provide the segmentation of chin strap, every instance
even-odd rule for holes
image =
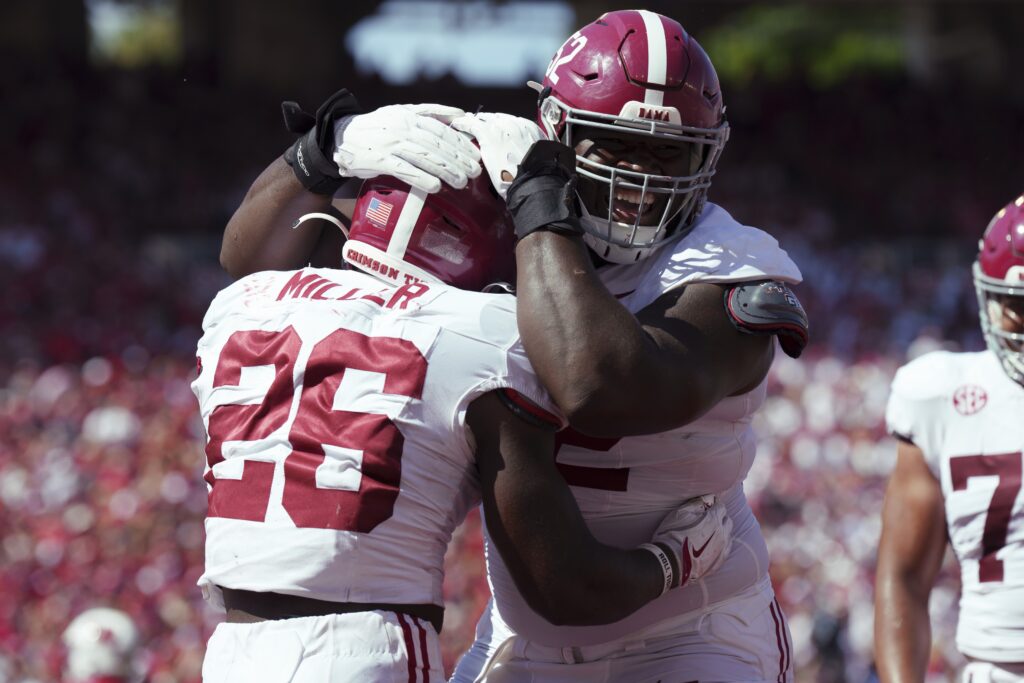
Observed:
[[[304,214],[291,226],[292,230],[297,228],[306,221],[316,219],[325,220],[332,223],[341,230],[347,240],[350,231],[347,226],[337,217],[328,213],[316,212],[311,213]]]

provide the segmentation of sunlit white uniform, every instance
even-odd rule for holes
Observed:
[[[453,531],[480,496],[465,426],[466,407],[477,397],[499,387],[510,387],[543,408],[555,410],[535,378],[519,344],[512,296],[470,293],[442,286],[415,284],[396,289],[355,271],[307,269],[294,272],[262,272],[240,280],[219,293],[208,310],[198,351],[201,371],[193,386],[210,439],[207,449],[210,508],[206,523],[206,570],[199,582],[208,598],[221,604],[220,587],[288,594],[336,602],[442,605],[443,556]],[[247,680],[245,671],[260,670],[264,646],[290,629],[276,667],[297,677],[273,680],[437,680],[443,676],[434,630],[424,621],[384,611],[253,624],[221,624],[211,641],[206,680]],[[217,647],[252,660],[228,676]],[[320,656],[323,667],[305,660]]]
[[[712,575],[670,592],[622,620],[606,626],[554,626],[532,611],[515,589],[506,567],[488,543],[488,573],[494,597],[478,626],[477,641],[458,666],[454,681],[469,683],[487,671],[488,681],[570,680],[605,681],[786,681],[792,676],[788,629],[768,580],[768,549],[741,487],[757,448],[750,418],[765,400],[766,382],[752,391],[720,401],[707,415],[683,427],[660,434],[613,439],[594,439],[563,433],[557,459],[591,531],[599,541],[619,547],[634,547],[650,537],[664,515],[688,497],[713,492],[721,494],[734,523],[734,543],[725,564]],[[722,283],[774,279],[792,283],[800,282],[799,270],[773,238],[762,231],[739,224],[720,207],[709,205],[692,231],[658,249],[650,258],[635,264],[606,266],[598,270],[605,285],[635,314],[664,294],[691,283]]]
[[[986,661],[1024,663],[1024,495],[1020,495],[1024,434],[1024,389],[1007,376],[993,352],[955,353],[940,351],[921,356],[900,369],[894,378],[886,416],[889,431],[916,444],[942,488],[949,540],[961,566],[962,587],[957,635],[957,648],[966,655]]]

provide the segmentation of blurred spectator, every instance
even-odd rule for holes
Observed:
[[[106,607],[92,607],[78,614],[63,633],[63,641],[68,650],[64,681],[68,683],[134,683],[139,680],[139,656],[141,652],[138,630],[130,617],[122,611]]]

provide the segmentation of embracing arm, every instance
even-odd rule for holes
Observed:
[[[662,432],[694,421],[725,397],[751,390],[764,379],[772,359],[775,344],[766,332],[775,333],[774,317],[788,312],[793,333],[805,332],[806,320],[794,296],[781,284],[767,282],[732,292],[748,290],[748,309],[758,314],[742,325],[744,332],[730,320],[742,306],[726,308],[725,287],[713,284],[694,284],[661,296],[635,316],[610,294],[597,275],[582,237],[583,229],[575,186],[575,154],[567,146],[543,139],[529,148],[507,193],[507,203],[515,223],[517,238],[517,319],[527,354],[541,380],[576,430],[600,437]]]
[[[617,436],[665,431],[693,421],[725,397],[753,388],[764,378],[773,357],[773,337],[741,333],[730,323],[724,304],[724,291],[721,285],[698,284],[668,293],[634,316],[602,285],[581,238],[542,230],[529,235],[517,244],[517,314],[522,340],[537,374],[576,429],[589,434]]]
[[[308,221],[293,229],[293,225],[304,214],[329,211],[332,206],[332,197],[313,193],[305,189],[282,157],[278,157],[257,178],[228,222],[223,238],[220,257],[221,266],[235,279],[262,270],[288,270],[311,264],[315,266],[338,267],[341,261],[342,234],[334,226],[324,221]],[[334,208],[347,219],[351,214],[352,200],[338,200]]]
[[[883,525],[876,572],[875,617],[876,666],[883,683],[896,683],[924,681],[932,642],[928,606],[929,596],[942,562],[947,536],[941,487],[927,465],[920,449],[912,443],[899,441],[897,465],[888,484],[883,511]]]
[[[664,577],[654,555],[646,550],[622,550],[599,544],[587,528],[569,488],[554,465],[554,432],[549,428],[530,425],[512,413],[493,391],[471,403],[466,419],[475,439],[485,515],[489,534],[527,603],[542,616],[557,625],[609,623],[621,619],[660,595]]]
[[[355,114],[359,106],[346,90],[334,94],[311,116],[292,102],[282,104],[287,128],[300,138],[258,177],[227,225],[222,243],[221,264],[235,278],[264,269],[293,269],[307,264],[337,267],[341,262],[342,234],[324,221],[306,221],[296,229],[290,229],[304,213],[332,213],[346,223],[353,214],[354,200],[331,200],[344,181],[389,175],[429,193],[439,191],[442,181],[458,188],[481,172],[479,150],[463,135],[446,125],[465,112],[456,108],[432,104],[386,106],[366,114]]]

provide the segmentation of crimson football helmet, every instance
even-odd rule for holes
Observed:
[[[614,166],[577,154],[577,167],[581,184],[596,183],[596,202],[584,203],[585,240],[598,255],[611,262],[628,263],[640,260],[668,238],[690,228],[700,214],[720,155],[730,134],[717,75],[705,51],[675,20],[646,10],[610,11],[572,35],[559,49],[549,65],[542,84],[531,83],[540,93],[537,121],[547,136],[575,148],[579,140],[603,132],[613,136],[634,136],[651,145],[686,145],[687,169],[683,175],[657,175],[630,168],[628,147]],[[623,222],[623,206],[633,209],[624,213],[636,217]]]
[[[981,325],[988,348],[996,354],[1008,376],[1024,386],[1024,194],[999,211],[989,223],[979,243],[979,255],[973,266],[973,278],[978,300]]]
[[[444,184],[438,193],[426,194],[392,177],[382,176],[365,181],[359,193],[343,254],[346,262],[391,284],[405,285],[412,282],[445,283],[462,289],[480,291],[491,285],[514,282],[514,226],[504,203],[493,190],[486,174],[481,174],[460,191]]]
[[[94,681],[126,682],[136,680],[138,671],[136,659],[140,645],[140,634],[132,619],[125,613],[116,609],[104,607],[96,607],[84,611],[74,618],[63,633],[63,641],[67,648],[67,679],[73,683],[90,683]]]

